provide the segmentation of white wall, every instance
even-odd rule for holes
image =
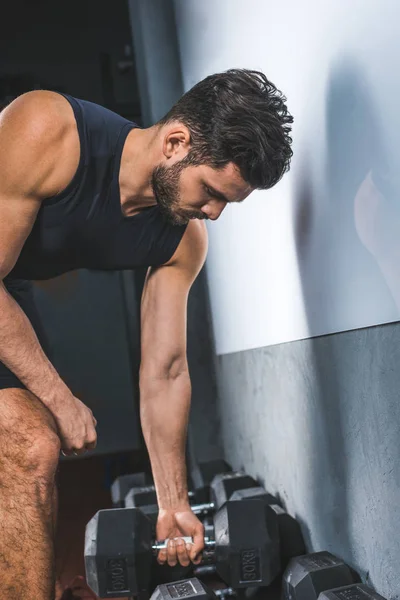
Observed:
[[[175,0],[175,7],[183,78],[185,90],[209,74],[235,67],[259,68],[287,95],[289,111],[295,116],[292,171],[271,191],[257,192],[241,206],[228,207],[219,221],[210,225],[210,252],[207,266],[217,353],[223,354],[398,320],[400,316],[400,214],[398,165],[399,161],[399,60],[400,6],[396,0],[287,0],[284,4],[265,0]]]

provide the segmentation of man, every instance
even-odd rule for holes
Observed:
[[[242,202],[255,189],[270,189],[290,167],[291,119],[281,93],[258,71],[234,70],[208,77],[183,96],[162,121],[144,130],[102,107],[53,92],[35,91],[18,97],[0,114],[0,518],[1,522],[0,593],[2,600],[23,598],[51,600],[54,593],[53,535],[56,516],[55,474],[60,448],[66,455],[82,453],[96,446],[96,421],[91,411],[67,388],[44,351],[45,343],[31,295],[30,280],[50,278],[75,268],[118,269],[148,266],[142,301],[142,358],[140,370],[141,423],[151,462],[160,511],[157,527],[158,539],[170,538],[168,550],[159,553],[159,562],[184,565],[198,561],[203,547],[203,528],[188,504],[184,452],[191,389],[186,356],[186,308],[189,289],[204,263],[207,250],[207,234],[204,219],[216,220],[228,204]],[[193,544],[186,546],[178,536],[193,536]]]

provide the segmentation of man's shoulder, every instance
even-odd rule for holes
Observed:
[[[73,173],[79,154],[79,144],[73,114],[67,100],[59,94],[48,91],[37,90],[22,95],[15,99],[11,104],[4,108],[0,115],[0,145],[2,150],[7,153],[7,160],[2,162],[6,169],[8,160],[8,172],[15,171],[16,177],[21,179],[21,171],[25,172],[27,188],[40,186],[43,196],[48,196],[58,192],[65,182],[71,178],[69,171]]]
[[[69,108],[69,104],[65,97],[58,93],[44,90],[35,90],[23,94],[14,99],[11,103],[2,110],[2,119],[13,119],[17,117],[19,121],[31,123],[31,127],[40,130],[47,127],[52,124],[54,129],[64,126],[72,122],[71,117],[71,112]]]

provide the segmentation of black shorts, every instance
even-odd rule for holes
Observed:
[[[31,281],[6,277],[3,283],[10,294],[20,306],[28,318],[34,329],[41,345],[46,354],[49,356],[49,346],[47,338],[43,328],[39,314],[35,303],[35,299],[33,289],[33,285]],[[27,389],[20,380],[0,361],[0,389],[11,388],[18,388]]]

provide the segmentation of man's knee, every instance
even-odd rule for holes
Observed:
[[[42,476],[51,475],[56,469],[59,457],[60,447],[60,441],[54,419],[49,410],[42,404],[38,398],[26,390],[12,388],[0,390],[0,471],[2,468],[21,469],[27,473],[38,474]]]

